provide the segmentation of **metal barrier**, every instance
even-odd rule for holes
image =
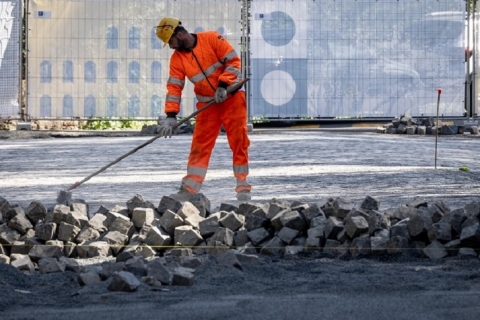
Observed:
[[[7,0],[9,1],[0,0],[0,119],[7,118],[15,119],[19,117],[20,107],[20,93],[21,81],[20,77],[21,57],[21,30],[23,5],[21,0]]]
[[[358,0],[315,1],[311,0],[217,0],[213,1],[187,0],[164,1],[152,0],[119,1],[115,0],[33,0],[29,2],[28,29],[28,49],[27,100],[28,114],[31,119],[62,119],[100,117],[151,119],[163,114],[170,49],[163,48],[152,29],[164,15],[177,16],[190,32],[212,29],[224,34],[242,57],[245,77],[252,79],[247,89],[250,119],[342,119],[387,118],[409,113],[413,116],[433,116],[436,112],[436,88],[442,88],[440,115],[451,117],[477,116],[478,112],[476,44],[478,28],[475,16],[467,16],[467,2],[463,0],[399,0],[392,1]],[[191,84],[187,82],[182,99],[182,116],[194,112],[195,100]]]

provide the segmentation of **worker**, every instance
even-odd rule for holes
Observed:
[[[192,195],[199,193],[207,172],[210,158],[218,136],[223,125],[233,157],[233,174],[236,180],[236,199],[242,201],[247,201],[251,199],[251,186],[246,179],[249,173],[248,149],[250,144],[247,127],[247,115],[245,93],[242,89],[231,93],[227,92],[229,88],[241,81],[241,60],[229,42],[216,31],[203,31],[196,33],[189,33],[177,18],[164,17],[155,28],[157,37],[163,41],[164,47],[168,44],[170,48],[175,50],[170,58],[169,77],[166,85],[167,93],[165,104],[166,117],[158,132],[166,137],[171,137],[173,127],[177,122],[177,116],[180,110],[181,95],[185,84],[185,76],[194,84],[194,90],[197,100],[196,108],[201,109],[210,101],[214,99],[215,103],[207,109],[199,113],[196,118],[186,174],[183,178],[178,192],[170,196],[180,201],[188,201]]]

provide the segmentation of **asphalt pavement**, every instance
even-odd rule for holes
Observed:
[[[67,273],[34,277],[11,274],[0,275],[0,295],[5,309],[0,316],[7,319],[102,319],[109,317],[118,319],[145,318],[180,319],[366,319],[480,319],[478,301],[480,294],[480,260],[413,261],[364,259],[344,261],[322,257],[271,261],[262,265],[246,265],[242,271],[211,263],[197,271],[195,284],[191,287],[171,287],[159,292],[114,293],[106,291],[104,285],[79,290],[73,276]],[[359,204],[368,195],[381,201],[380,210],[405,204],[420,195],[429,203],[441,200],[453,209],[479,199],[480,181],[478,162],[480,151],[480,138],[471,136],[439,136],[437,147],[437,165],[435,169],[435,137],[379,134],[372,130],[346,130],[258,130],[251,133],[249,182],[253,185],[253,202],[263,202],[275,198],[285,200],[324,203],[329,198],[341,197]],[[0,195],[11,203],[26,206],[35,199],[49,205],[54,203],[58,193],[153,137],[123,133],[105,134],[83,133],[51,134],[32,133],[12,133],[12,137],[0,139]],[[137,193],[157,205],[163,195],[176,191],[185,172],[191,136],[181,135],[166,139],[160,138],[73,190],[74,197],[88,201],[92,212],[99,206],[123,205]],[[210,200],[214,209],[223,202],[236,204],[230,151],[226,137],[223,133],[218,139],[202,191]],[[461,171],[459,167],[468,167],[469,171]]]
[[[250,174],[248,179],[252,186],[252,201],[261,202],[276,198],[290,201],[323,202],[330,198],[340,197],[360,203],[367,195],[380,199],[382,209],[405,203],[417,196],[423,197],[428,201],[442,200],[454,207],[478,198],[480,185],[478,162],[480,151],[480,138],[471,136],[439,136],[437,144],[437,160],[435,169],[435,137],[381,134],[366,130],[260,130],[250,133]],[[55,138],[49,135],[33,138],[31,133],[15,139],[0,139],[0,195],[11,202],[26,205],[35,199],[48,205],[55,203],[58,192],[65,189],[147,141],[153,137],[117,133],[113,136],[74,135]],[[73,190],[73,197],[86,200],[93,210],[96,206],[123,204],[137,194],[157,205],[162,197],[176,191],[185,172],[192,135],[179,135],[168,139],[160,138],[114,165]],[[210,165],[202,190],[212,203],[212,209],[224,202],[236,204],[230,150],[225,135],[220,134],[211,158]],[[459,167],[468,167],[469,172],[461,171]]]

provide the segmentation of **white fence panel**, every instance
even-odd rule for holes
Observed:
[[[163,114],[171,50],[156,37],[153,29],[164,16],[173,16],[179,18],[186,29],[191,32],[203,30],[217,30],[225,35],[239,52],[240,40],[242,34],[240,20],[241,2],[233,0],[200,1],[172,0],[168,1],[144,0],[34,0],[30,1],[29,31],[28,110],[31,118],[60,118],[97,116],[102,117],[135,117],[139,118],[156,117]],[[194,98],[192,86],[189,82],[183,91],[181,116],[185,116],[194,111]]]
[[[338,118],[393,117],[409,112],[413,116],[430,116],[436,114],[437,88],[442,88],[440,114],[446,116],[462,116],[464,112],[466,27],[465,0],[355,0],[316,1],[308,0],[256,0],[251,2],[250,54],[251,76],[250,116],[273,118]]]
[[[22,2],[18,0],[12,0],[6,1],[0,0],[0,118],[19,118],[20,67],[21,59],[20,49],[21,11]]]

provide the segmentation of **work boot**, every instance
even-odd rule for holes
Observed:
[[[251,194],[249,190],[243,190],[239,192],[238,192],[236,196],[238,201],[247,201],[251,200]]]
[[[180,202],[184,202],[189,200],[194,194],[191,193],[182,186],[183,187],[180,187],[178,192],[170,195],[169,197],[170,197]]]

